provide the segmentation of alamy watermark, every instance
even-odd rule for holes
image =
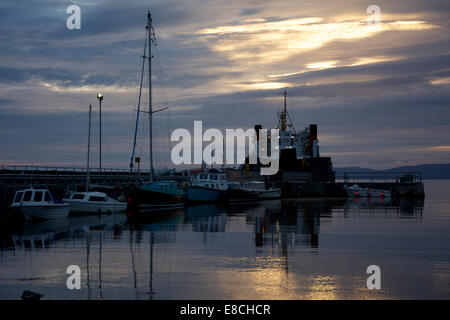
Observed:
[[[279,168],[279,129],[270,129],[270,138],[268,135],[268,129],[260,129],[257,134],[256,129],[225,129],[225,135],[226,141],[224,147],[224,136],[219,129],[212,128],[208,129],[203,133],[202,125],[202,121],[194,121],[194,131],[193,140],[191,133],[186,129],[180,128],[173,131],[171,137],[171,142],[178,142],[173,148],[171,154],[171,160],[175,165],[186,164],[196,164],[200,165],[204,163],[208,165],[219,164],[232,164],[230,165],[243,164],[246,162],[246,151],[248,148],[248,164],[257,164],[259,159],[261,166],[260,175],[273,175],[277,173]],[[203,142],[211,142],[206,146],[203,150]],[[192,147],[194,155],[192,159]],[[270,147],[270,155],[268,150]]]
[[[81,288],[81,270],[79,266],[75,265],[71,265],[67,267],[66,272],[66,273],[71,274],[68,278],[66,282],[66,285],[69,290],[71,290],[75,289],[80,290]]]
[[[66,25],[69,30],[80,29],[81,29],[81,10],[79,6],[77,5],[71,5],[67,7],[66,12],[66,13],[71,15],[66,19]]]
[[[381,10],[379,6],[377,5],[369,5],[366,10],[366,13],[371,15],[367,18],[366,22],[367,26],[379,26],[381,22]]]
[[[366,280],[367,288],[371,290],[374,289],[381,289],[381,270],[379,266],[375,265],[371,265],[367,267],[366,273],[371,275],[367,278],[367,282]]]

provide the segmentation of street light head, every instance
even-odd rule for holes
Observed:
[[[103,100],[103,94],[99,93],[97,93],[97,99],[101,100],[99,101]]]

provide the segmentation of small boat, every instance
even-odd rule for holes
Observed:
[[[244,188],[258,193],[258,200],[271,199],[276,199],[281,197],[281,189],[279,188],[270,188],[266,189],[266,187],[265,182],[261,181],[248,181],[250,182],[245,182],[242,184]]]
[[[56,201],[48,189],[38,189],[30,188],[25,190],[17,191],[15,194],[14,200],[11,206],[11,208],[19,210],[28,221],[33,218],[44,219],[49,219],[67,217],[70,209],[70,204]]]
[[[355,184],[351,186],[344,186],[344,188],[346,192],[349,197],[353,197],[370,198],[370,197],[377,198],[390,198],[391,196],[391,192],[390,190],[378,189],[373,189],[369,187],[365,188],[359,186],[359,185]]]
[[[228,199],[231,201],[255,201],[258,199],[259,193],[258,191],[245,187],[239,182],[229,182],[228,185],[228,191],[227,189]]]
[[[100,213],[105,212],[114,213],[118,212],[125,211],[127,207],[127,203],[116,200],[110,197],[106,193],[101,192],[90,191],[92,192],[79,192],[71,193],[69,197],[64,199],[63,200],[71,205],[70,212],[73,213]]]
[[[187,188],[185,196],[185,200],[188,202],[211,202],[222,201],[226,200],[228,187],[226,175],[222,170],[213,168],[208,171],[202,171],[194,173],[191,177],[190,182]]]
[[[90,168],[89,164],[90,158],[90,153],[91,145],[90,147],[91,127],[91,117],[92,107],[90,104],[89,108],[88,137],[87,160],[86,192],[71,192],[68,198],[64,198],[63,200],[71,205],[70,212],[75,213],[96,213],[109,212],[113,213],[118,212],[125,211],[127,207],[127,203],[116,200],[110,197],[105,193],[102,192],[90,191]]]

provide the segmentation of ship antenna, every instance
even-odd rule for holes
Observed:
[[[286,117],[287,109],[286,100],[287,92],[285,89],[283,93],[284,95],[284,108],[281,114],[281,131],[286,131]]]
[[[289,119],[290,125],[289,123],[290,128],[294,130],[295,133],[295,128],[293,124],[292,120],[288,112],[287,111],[287,92],[288,91],[284,90],[284,109],[282,113],[282,117],[281,130],[284,130],[285,132],[287,125],[287,119]]]

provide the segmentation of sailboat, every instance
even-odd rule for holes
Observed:
[[[184,196],[184,191],[178,186],[178,182],[174,180],[155,180],[154,176],[153,159],[153,130],[152,126],[153,114],[167,109],[167,107],[156,110],[153,110],[152,101],[152,49],[152,45],[155,44],[155,33],[152,24],[152,19],[150,11],[148,9],[146,31],[146,41],[144,47],[144,52],[141,73],[139,96],[133,147],[130,165],[130,170],[133,170],[133,162],[136,161],[135,155],[135,151],[139,120],[139,116],[141,112],[147,113],[149,117],[149,151],[150,171],[149,180],[145,182],[140,182],[131,198],[142,208],[152,208],[179,207],[183,206]],[[148,76],[149,106],[148,111],[144,111],[140,110],[145,63],[148,59]],[[147,56],[147,45],[148,43],[148,54]]]
[[[89,191],[90,179],[90,167],[89,162],[90,158],[91,114],[92,105],[89,105],[89,118],[88,141],[87,164],[87,171],[86,192],[74,192],[70,194],[68,198],[63,199],[63,201],[68,203],[71,205],[70,210],[71,213],[93,213],[112,212],[110,213],[120,212],[126,210],[127,204],[123,202],[120,202],[110,197],[106,194],[102,192],[93,192]]]

